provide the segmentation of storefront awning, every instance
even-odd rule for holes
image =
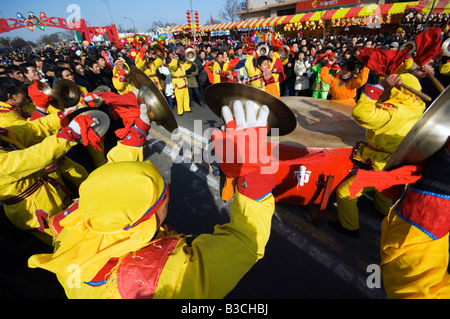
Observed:
[[[367,17],[373,15],[387,15],[400,14],[404,12],[408,9],[414,9],[421,13],[429,13],[433,5],[433,0],[427,1],[420,1],[393,3],[377,5],[371,5],[347,8],[327,10],[290,15],[268,18],[263,18],[202,26],[196,31],[205,32],[222,30],[245,29],[250,29],[270,27],[287,24],[292,24],[299,22],[326,20],[331,20],[343,18],[348,18]],[[433,13],[450,13],[450,0],[437,0],[433,9]],[[169,31],[176,31],[181,32],[187,28],[187,24],[176,26],[169,28]]]

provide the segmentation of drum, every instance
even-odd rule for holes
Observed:
[[[348,177],[354,166],[352,159],[353,149],[358,141],[365,141],[365,129],[352,118],[352,106],[347,105],[336,102],[308,97],[281,97],[280,99],[292,110],[296,117],[298,125],[292,133],[279,137],[269,137],[269,142],[279,157],[278,168],[275,174],[277,185],[273,191],[276,201],[289,204],[300,205],[319,204],[321,200],[321,193],[329,174],[335,178],[332,187],[332,193],[340,183]]]

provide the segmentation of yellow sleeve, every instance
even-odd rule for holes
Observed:
[[[440,69],[440,73],[446,75],[450,76],[450,62],[447,63],[442,65]]]
[[[329,73],[330,69],[328,66],[325,66],[321,68],[320,75],[320,80],[325,83],[330,85],[335,81],[335,77],[334,77]]]
[[[176,72],[178,68],[178,59],[172,59],[168,65],[168,66],[172,73]]]
[[[254,58],[253,56],[248,54],[246,57],[245,67],[248,75],[248,77],[252,77],[258,74],[259,74],[258,69],[254,67],[253,62]]]
[[[121,82],[120,77],[116,68],[117,67],[114,67],[113,72],[113,76],[112,81],[114,86],[118,92],[123,92],[126,88],[128,84],[129,83],[125,81]]]
[[[368,78],[370,70],[369,68],[365,67],[363,67],[363,68],[358,76],[350,81],[350,88],[353,89],[357,89],[361,87],[367,83]]]
[[[217,73],[217,71],[221,71],[218,63],[216,62],[214,62],[213,67],[214,83],[220,83],[221,81],[220,77],[220,73]]]
[[[40,143],[22,150],[6,151],[0,151],[0,184],[7,184],[15,182],[47,167],[53,163],[59,158],[67,153],[72,146],[77,144],[61,138],[59,138],[55,135],[53,135],[46,138]],[[15,127],[8,128],[12,139],[23,132],[23,130],[15,130]]]
[[[143,147],[136,147],[125,145],[123,145],[120,140],[117,145],[108,152],[107,157],[107,162],[110,163],[129,161],[144,161],[143,151]]]
[[[223,298],[234,288],[239,281],[264,254],[266,245],[270,235],[271,221],[274,210],[274,198],[271,193],[258,202],[248,198],[236,191],[235,197],[231,209],[230,223],[216,226],[213,234],[201,234],[192,243],[191,247],[185,246],[186,259],[176,285],[173,298]]]
[[[449,250],[449,239],[448,234],[439,239],[434,240],[422,231],[408,223],[396,214],[396,210],[394,207],[388,216],[383,221],[381,225],[381,237],[380,241],[381,253],[381,264],[380,264],[384,286],[388,298],[419,298],[446,299],[450,298],[450,277],[447,271]]]
[[[136,58],[134,62],[135,62],[136,67],[143,71],[145,71],[145,67],[146,61],[145,59],[141,59],[140,54],[137,54]]]
[[[57,133],[61,129],[60,120],[57,114],[55,113],[37,119],[32,121],[24,121],[19,125],[7,126],[8,130],[10,130],[10,134],[14,135],[14,141],[17,142],[26,147],[33,145],[40,142],[45,138],[52,135]]]
[[[360,98],[355,107],[353,108],[352,113],[353,118],[361,125],[367,129],[376,129],[381,127],[390,121],[393,113],[396,109],[395,108],[389,109],[381,107],[377,104],[377,100],[373,100],[363,93]]]

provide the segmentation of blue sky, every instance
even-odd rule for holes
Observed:
[[[62,0],[58,1],[40,0],[1,0],[0,11],[0,18],[16,18],[17,12],[21,12],[26,18],[29,11],[33,11],[37,17],[42,10],[49,17],[55,17],[68,18],[74,11],[67,12],[69,5],[74,4],[78,5],[80,9],[81,18],[87,21],[88,26],[103,26],[111,24],[111,19],[106,2],[108,2],[111,12],[113,22],[117,25],[121,25],[125,28],[133,28],[133,22],[125,17],[133,19],[138,32],[144,31],[147,25],[151,25],[153,21],[161,21],[171,23],[182,24],[186,23],[186,11],[190,9],[190,0],[160,0],[156,1],[134,0],[130,1],[120,0]],[[200,24],[204,24],[210,18],[210,14],[217,20],[220,16],[220,11],[227,0],[192,0],[192,9],[199,12]],[[25,28],[18,30],[0,34],[0,37],[12,37],[19,36],[27,40],[36,40],[43,34],[51,34],[60,31],[65,31],[62,29],[49,27],[42,31],[36,27],[33,32]]]

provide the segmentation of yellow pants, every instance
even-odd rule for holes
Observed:
[[[185,112],[189,112],[190,110],[190,105],[189,92],[187,87],[179,89],[175,87],[174,91],[177,103],[177,109],[178,115],[182,115]]]
[[[342,226],[347,229],[351,230],[355,230],[359,229],[359,216],[357,204],[359,197],[368,192],[375,190],[375,194],[374,198],[375,208],[383,215],[387,215],[393,203],[391,199],[383,195],[372,187],[366,187],[361,190],[354,198],[350,198],[350,194],[349,187],[355,179],[355,175],[346,180],[338,187],[337,192],[337,199],[338,219]]]

